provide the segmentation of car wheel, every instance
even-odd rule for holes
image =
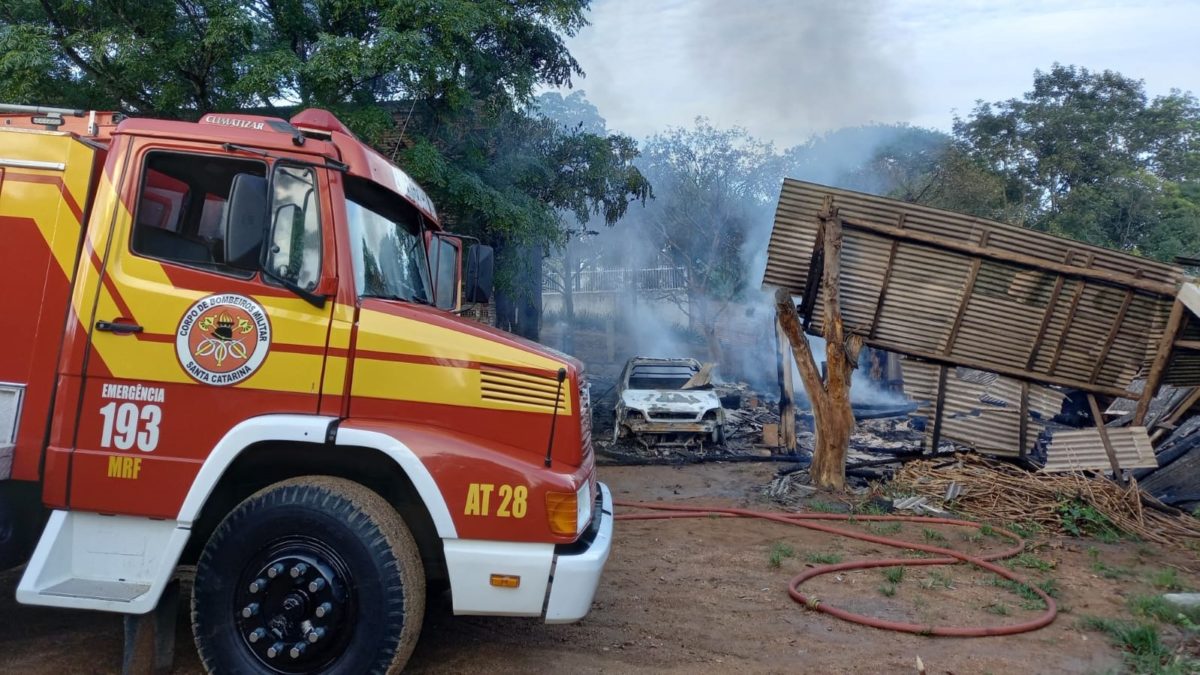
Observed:
[[[382,497],[357,483],[335,477],[304,477],[276,483],[247,498],[225,517],[205,546],[197,565],[192,604],[193,634],[202,663],[209,673],[322,673],[344,675],[399,672],[410,657],[420,631],[425,605],[425,579],[419,550],[401,515]]]

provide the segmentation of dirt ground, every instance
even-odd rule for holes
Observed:
[[[432,599],[419,645],[409,667],[415,673],[619,672],[912,673],[919,655],[930,673],[1122,672],[1122,655],[1103,634],[1080,628],[1083,617],[1126,617],[1128,598],[1162,592],[1164,586],[1200,586],[1200,558],[1188,551],[1155,549],[1133,542],[1106,544],[1087,539],[1040,537],[1024,563],[1049,569],[1015,568],[1037,582],[1051,579],[1060,603],[1060,616],[1047,628],[1018,636],[965,639],[900,634],[854,625],[797,606],[786,593],[786,581],[817,559],[896,556],[892,549],[764,521],[707,519],[618,523],[613,552],[591,614],[580,625],[548,626],[534,620],[451,616],[448,597]],[[894,585],[878,569],[817,578],[804,586],[828,603],[885,618],[951,625],[996,625],[1038,615],[1029,601],[993,584],[989,575],[959,567],[910,567]],[[119,616],[19,606],[13,599],[19,572],[0,574],[0,673],[119,673],[123,630]],[[756,489],[770,479],[776,466],[768,464],[707,464],[682,467],[605,467],[600,472],[618,499],[770,508]],[[892,536],[975,552],[994,550],[1002,541],[992,537],[970,537],[959,528],[906,525]],[[180,621],[175,673],[201,673],[186,622]],[[1177,645],[1187,636],[1164,624],[1159,630],[1166,644]]]

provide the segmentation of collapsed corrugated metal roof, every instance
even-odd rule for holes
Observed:
[[[840,261],[841,306],[846,332],[861,336],[867,345],[931,361],[981,369],[1022,379],[1112,395],[1124,394],[1126,385],[1155,355],[1183,274],[1172,266],[1006,224],[849,191],[789,179],[784,182],[770,243],[764,285],[783,287],[802,299],[800,309],[809,332],[821,334],[822,215],[839,217],[844,232]]]

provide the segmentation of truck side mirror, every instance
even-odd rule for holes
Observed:
[[[492,294],[494,279],[494,255],[492,247],[480,244],[476,244],[469,249],[466,262],[464,303],[487,303]]]

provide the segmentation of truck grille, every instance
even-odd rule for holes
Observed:
[[[553,377],[542,376],[498,368],[493,366],[480,365],[481,398],[485,401],[522,404],[550,412],[554,410],[559,385]],[[568,407],[566,403],[568,391],[564,389],[558,403],[558,409],[560,413]]]

